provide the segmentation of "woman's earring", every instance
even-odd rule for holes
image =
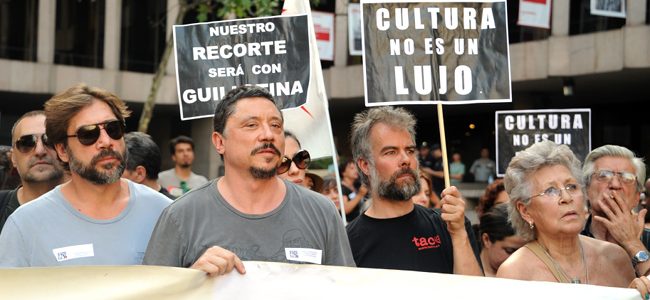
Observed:
[[[533,222],[531,221],[530,220],[529,225],[531,230],[534,230],[534,226],[535,227]]]

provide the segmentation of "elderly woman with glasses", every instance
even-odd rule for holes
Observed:
[[[566,145],[558,145],[549,141],[542,141],[520,152],[512,159],[506,171],[504,182],[505,188],[510,197],[509,208],[509,218],[518,235],[526,240],[527,244],[512,254],[498,269],[497,277],[527,280],[590,284],[617,287],[627,287],[634,278],[632,266],[624,250],[618,245],[579,235],[585,224],[587,211],[583,189],[580,162]]]
[[[280,164],[276,170],[280,177],[302,186],[309,188],[305,179],[306,175],[306,170],[310,163],[310,155],[308,151],[301,149],[300,143],[295,135],[289,131],[285,131],[285,146],[284,155]]]

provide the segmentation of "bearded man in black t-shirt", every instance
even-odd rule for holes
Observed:
[[[442,192],[441,211],[434,211],[414,204],[410,199],[420,191],[415,140],[415,118],[402,108],[380,107],[364,111],[356,116],[352,127],[351,142],[354,159],[362,182],[369,186],[372,199],[372,204],[368,210],[348,225],[347,230],[355,262],[360,267],[380,268],[474,275],[481,276],[482,272],[478,260],[478,249],[469,223],[464,216],[465,204],[458,190],[454,187],[449,187]]]

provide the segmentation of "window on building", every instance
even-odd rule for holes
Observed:
[[[166,12],[167,6],[166,1],[152,0],[123,0],[122,4],[121,23],[120,66],[121,70],[152,73],[156,70],[164,52],[166,44],[166,28],[167,16]]]
[[[105,0],[57,0],[56,11],[55,47],[54,60],[56,64],[81,66],[103,68],[104,38],[104,31]]]
[[[19,60],[36,61],[37,22],[38,18],[38,0],[4,0],[0,2],[0,58]]]
[[[591,14],[590,0],[575,0],[570,2],[570,22],[569,35],[575,35],[615,29],[619,29],[625,25],[627,19],[621,18],[600,16]]]
[[[508,27],[509,43],[513,44],[523,42],[547,39],[551,34],[551,29],[540,28],[523,26],[518,25],[517,23],[519,16],[519,0],[508,0],[507,3]]]

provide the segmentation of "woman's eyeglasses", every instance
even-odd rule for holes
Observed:
[[[310,162],[310,153],[306,150],[299,150],[291,159],[286,156],[283,156],[282,161],[277,168],[277,174],[282,174],[286,172],[291,168],[291,164],[294,163],[300,169],[305,169],[309,166]]]
[[[554,187],[550,187],[546,189],[546,190],[541,193],[532,196],[526,199],[526,201],[533,198],[541,196],[545,196],[549,198],[554,200],[558,200],[561,196],[563,190],[567,192],[571,197],[576,196],[580,190],[580,186],[577,184],[568,184],[561,188]]]
[[[27,153],[33,150],[36,146],[39,138],[44,146],[52,149],[53,147],[49,142],[46,134],[32,134],[30,135],[25,135],[21,136],[17,141],[16,139],[15,145],[16,149],[22,153]]]
[[[121,121],[115,120],[102,123],[87,125],[80,127],[77,131],[75,135],[68,135],[67,138],[73,137],[77,137],[77,138],[81,144],[86,146],[93,145],[99,139],[102,126],[110,138],[114,140],[118,140],[124,136],[125,130],[125,124]]]

